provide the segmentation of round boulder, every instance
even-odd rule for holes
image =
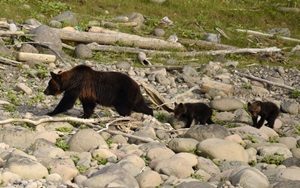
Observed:
[[[215,99],[212,101],[211,101],[210,105],[213,109],[221,111],[231,111],[239,109],[242,109],[244,106],[243,101],[242,103],[239,99],[231,98],[221,98],[219,99]]]
[[[77,133],[73,135],[69,141],[70,150],[79,152],[90,151],[90,150],[99,146],[106,148],[108,148],[108,146],[104,139],[103,139],[98,133],[91,129],[82,129],[77,132]],[[83,140],[84,138],[84,142]]]

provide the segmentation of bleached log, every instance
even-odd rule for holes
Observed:
[[[16,56],[17,60],[22,61],[30,61],[43,62],[52,63],[56,61],[56,57],[55,55],[45,54],[30,53],[24,52],[18,52]]]
[[[300,8],[292,7],[279,7],[278,10],[283,12],[287,12],[300,13]]]
[[[129,35],[129,34],[124,37],[124,34],[115,33],[94,33],[90,32],[70,31],[61,29],[57,29],[53,28],[51,29],[58,34],[62,40],[80,42],[87,43],[96,42],[100,44],[121,44],[125,46],[135,46],[140,48],[151,49],[167,49],[184,50],[184,47],[179,43],[170,42],[159,39],[142,37],[137,35]]]
[[[296,90],[296,88],[283,84],[274,82],[260,78],[256,77],[252,75],[247,74],[238,72],[239,71],[235,71],[235,74],[239,75],[239,76],[248,78],[249,79],[257,81],[266,83],[272,85],[287,89],[292,90]]]
[[[200,90],[205,93],[206,93],[211,89],[217,89],[224,92],[224,93],[231,94],[233,93],[234,89],[234,87],[232,85],[212,80],[211,79],[207,77],[203,77],[202,80]]]
[[[136,53],[142,52],[146,53],[148,55],[159,55],[164,56],[173,55],[181,57],[191,57],[207,55],[219,55],[224,54],[222,55],[231,54],[249,54],[264,53],[268,53],[279,52],[282,50],[276,47],[264,48],[244,48],[236,49],[218,50],[202,51],[182,52],[161,51],[155,50],[150,50],[135,48],[130,47],[126,47],[107,45],[100,45],[95,43],[91,43],[87,45],[91,50],[98,51],[108,52],[123,53]]]
[[[273,38],[271,37],[275,37],[279,39],[287,41],[292,42],[300,43],[300,39],[298,39],[282,36],[272,34],[264,33],[256,31],[251,30],[237,29],[238,32],[246,33],[249,34],[259,36]]]
[[[206,48],[213,49],[231,49],[229,50],[233,49],[237,49],[238,48],[233,46],[222,44],[206,41],[201,40],[185,39],[179,39],[179,42],[185,45],[187,44],[188,45],[195,45],[201,48],[208,49]]]
[[[98,123],[102,121],[106,121],[109,119],[105,117],[106,118],[89,119],[85,119],[73,117],[48,117],[46,118],[42,118],[37,120],[18,118],[14,118],[3,120],[0,121],[0,125],[12,123],[28,123],[32,125],[36,126],[43,123],[52,122],[75,122],[79,123],[88,124]]]

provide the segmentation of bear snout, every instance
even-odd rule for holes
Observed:
[[[45,96],[46,95],[50,95],[50,93],[48,89],[47,89],[45,90],[44,91]]]

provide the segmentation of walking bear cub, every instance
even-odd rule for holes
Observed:
[[[265,119],[267,122],[267,124],[266,125],[271,128],[274,128],[274,123],[279,114],[279,108],[274,103],[270,102],[254,101],[256,102],[250,103],[249,101],[248,106],[248,110],[252,117],[253,122],[253,126],[257,128],[261,128],[263,126]],[[257,123],[258,116],[261,116],[260,120]]]
[[[79,65],[67,71],[56,74],[50,71],[51,79],[49,82],[47,87],[44,92],[45,95],[57,95],[64,93],[62,99],[53,111],[47,114],[52,116],[66,111],[74,106],[75,101],[76,101],[78,97],[82,104],[84,113],[82,117],[84,118],[88,118],[92,115],[97,104],[105,106],[113,106],[120,115],[125,116],[130,115],[132,111],[138,112],[150,115],[153,115],[153,110],[147,106],[140,90],[139,86],[135,81],[125,74],[118,72],[108,72],[96,71],[85,65]]]
[[[198,124],[213,124],[213,122],[211,119],[212,114],[212,110],[210,107],[203,103],[178,103],[180,104],[175,103],[175,107],[174,112],[175,118],[185,122],[185,127],[189,128],[191,125],[193,120],[195,120],[195,123]]]

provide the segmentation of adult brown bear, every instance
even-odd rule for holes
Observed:
[[[113,106],[120,115],[125,116],[130,115],[132,111],[138,112],[150,115],[153,115],[153,110],[147,106],[137,83],[127,75],[119,72],[110,72],[96,71],[85,65],[79,65],[67,71],[56,74],[50,71],[52,77],[48,84],[48,86],[43,93],[46,95],[57,95],[63,93],[65,94],[54,110],[47,115],[52,116],[66,111],[74,106],[75,101],[76,101],[78,97],[82,104],[84,113],[82,117],[84,118],[88,118],[92,115],[97,104],[105,106]]]

